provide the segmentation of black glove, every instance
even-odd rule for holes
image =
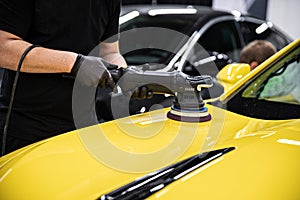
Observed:
[[[132,92],[127,93],[134,99],[143,100],[147,99],[151,99],[153,96],[153,91],[148,89],[148,87],[146,86],[142,86],[137,88]],[[120,79],[126,72],[126,70],[129,68],[118,68],[111,66],[109,68],[108,66],[109,72],[110,72],[112,76],[114,81],[117,83]],[[144,66],[140,66],[144,68],[150,66],[146,64]],[[129,79],[128,81],[130,81]]]
[[[96,87],[97,87],[99,83],[102,88],[106,87],[108,84],[111,88],[115,88],[115,84],[111,75],[107,68],[112,68],[118,67],[114,65],[109,63],[98,57],[88,56],[84,56],[80,54],[79,54],[76,59],[75,63],[72,69],[70,74],[74,77],[78,79],[81,83],[87,86]]]
[[[143,100],[147,99],[151,99],[153,96],[153,91],[149,90],[148,87],[144,86],[140,86],[142,87],[139,87],[136,89],[135,90],[131,96],[134,99]]]

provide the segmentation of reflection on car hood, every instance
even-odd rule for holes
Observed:
[[[144,175],[205,151],[230,147],[236,147],[235,151],[221,157],[183,177],[150,197],[166,199],[201,197],[205,199],[242,199],[286,199],[300,194],[298,189],[300,174],[298,168],[300,157],[300,120],[268,121],[248,118],[208,105],[207,106],[213,118],[210,122],[198,123],[186,123],[171,120],[165,117],[168,109],[156,111],[109,122],[64,134],[25,148],[0,158],[0,195],[2,199],[96,199],[103,195],[131,182]],[[132,155],[153,155],[158,152],[156,157],[149,156],[151,163],[147,160],[140,160]],[[97,140],[101,137],[105,142]],[[174,142],[179,138],[182,142]],[[125,154],[117,154],[118,150]]]

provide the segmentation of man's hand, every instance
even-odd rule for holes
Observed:
[[[147,86],[142,86],[136,89],[135,90],[133,93],[131,97],[135,99],[141,100],[150,99],[153,97],[153,91],[149,90]]]
[[[98,57],[88,56],[84,56],[79,54],[71,71],[71,75],[75,77],[83,84],[87,86],[96,87],[97,87],[99,83],[102,88],[106,87],[108,84],[111,88],[115,88],[115,84],[113,79],[110,73],[107,68],[109,68],[113,66],[113,64],[111,64]]]

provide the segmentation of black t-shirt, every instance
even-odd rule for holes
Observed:
[[[14,34],[31,43],[40,45],[43,47],[61,50],[70,51],[87,55],[102,41],[112,42],[118,40],[118,35],[119,27],[118,23],[120,10],[120,0],[11,0],[0,0],[0,29]],[[74,80],[62,76],[62,74],[45,74],[21,73],[19,78],[10,121],[8,134],[32,142],[49,137],[71,130],[75,128],[72,113],[72,92]],[[6,69],[3,79],[0,98],[0,113],[1,121],[0,127],[3,130],[9,99],[15,72]]]

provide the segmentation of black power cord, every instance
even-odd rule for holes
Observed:
[[[10,120],[11,113],[13,105],[16,88],[19,77],[22,64],[26,56],[33,48],[38,47],[40,46],[38,45],[34,45],[34,44],[26,48],[20,59],[18,64],[17,69],[14,80],[11,92],[10,103],[9,101],[8,111],[6,117],[6,119],[3,133],[2,144],[1,156],[3,156],[5,154],[6,142],[8,131],[7,133]]]

